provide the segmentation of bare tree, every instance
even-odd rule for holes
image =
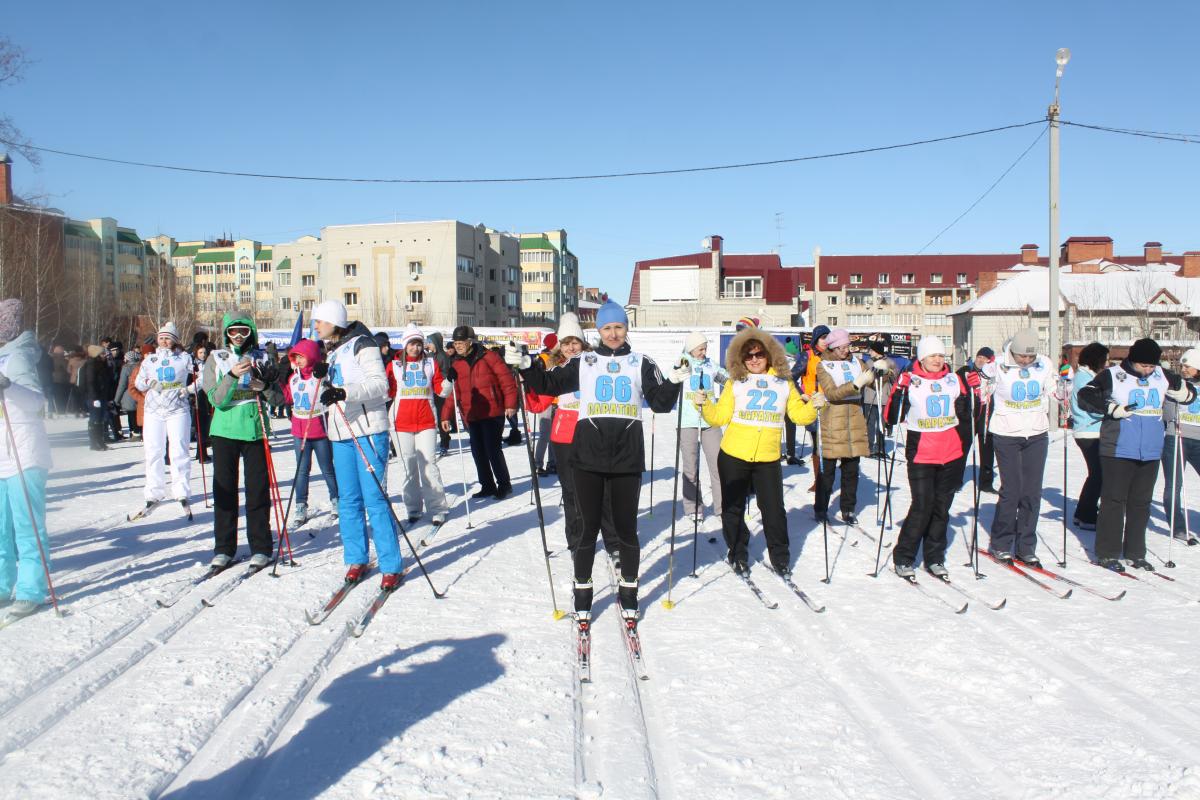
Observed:
[[[0,37],[0,87],[20,82],[26,69],[31,63],[22,49],[16,45],[7,37]],[[40,164],[40,154],[33,149],[28,139],[24,136],[11,117],[5,114],[0,114],[0,143],[19,153],[31,164],[35,166]]]

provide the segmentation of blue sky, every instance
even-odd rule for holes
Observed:
[[[797,156],[903,142],[1042,118],[1053,92],[1055,49],[1073,50],[1063,83],[1063,119],[1113,126],[1200,134],[1200,78],[1191,37],[1200,19],[1195,3],[875,2],[431,3],[301,2],[114,3],[104,9],[82,2],[24,4],[6,15],[4,32],[34,60],[23,82],[0,90],[0,105],[37,145],[119,158],[254,172],[426,178],[549,175],[686,167]],[[535,184],[419,186],[305,183],[188,175],[46,156],[38,173],[18,161],[17,192],[42,193],[73,217],[113,216],[147,236],[161,232],[183,239],[233,235],[282,242],[336,223],[452,218],[509,230],[567,229],[585,281],[625,299],[634,260],[695,251],[706,234],[722,234],[729,252],[768,252],[781,240],[784,263],[810,263],[813,246],[838,254],[914,252],[973,202],[1038,135],[1033,126],[946,144],[796,165],[678,176]],[[1173,252],[1200,248],[1196,197],[1200,144],[1177,144],[1068,128],[1063,133],[1062,235],[1114,236],[1118,252],[1138,253],[1144,240],[1157,239]],[[993,193],[927,252],[1013,252],[1027,240],[1047,247],[1045,138]]]

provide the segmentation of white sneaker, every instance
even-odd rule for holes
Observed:
[[[298,503],[295,508],[292,525],[298,526],[303,525],[308,519],[308,508],[306,503]]]
[[[33,601],[25,600],[16,600],[8,607],[7,614],[13,618],[20,618],[29,616],[35,613],[40,608],[41,604]]]
[[[229,566],[233,559],[230,555],[219,554],[214,556],[210,562],[210,566],[217,569],[223,569]]]
[[[261,554],[254,554],[249,561],[250,568],[261,569],[271,564],[272,559],[271,555]]]

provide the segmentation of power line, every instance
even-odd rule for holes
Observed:
[[[121,165],[202,174],[266,179],[353,183],[401,184],[473,184],[547,182],[657,176],[720,171],[789,164],[882,152],[962,139],[1045,123],[1044,119],[1037,120],[910,142],[829,153],[770,160],[685,168],[555,176],[488,178],[375,178],[273,174],[192,167],[127,160],[73,152],[51,148],[26,145],[29,149],[45,153]],[[17,143],[0,138],[0,143],[15,147]]]
[[[1043,128],[1030,144],[972,204],[917,251],[914,255],[919,255],[936,242],[939,238],[953,227],[979,205],[1017,166],[1045,135],[1047,129]]]
[[[1160,140],[1187,143],[1200,143],[1200,134],[1169,133],[1165,132],[1140,130],[1097,125],[1060,120],[1060,124],[1070,126],[1099,131]]]

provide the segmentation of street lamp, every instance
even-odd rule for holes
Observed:
[[[1060,108],[1059,102],[1060,84],[1064,69],[1070,58],[1069,48],[1062,48],[1057,51],[1055,60],[1057,65],[1053,103],[1048,107],[1049,137],[1049,284],[1048,312],[1049,356],[1052,360],[1051,368],[1057,370],[1061,354],[1061,346],[1059,324],[1059,145],[1060,126],[1059,122]],[[1051,403],[1049,415],[1052,426],[1057,426],[1058,409],[1056,404]]]

